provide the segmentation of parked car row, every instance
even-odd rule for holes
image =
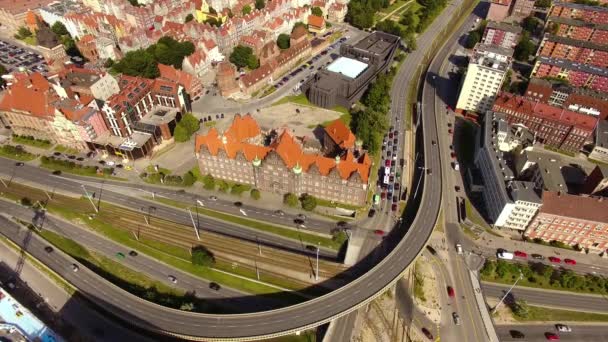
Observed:
[[[512,253],[503,249],[499,249],[497,252],[497,257],[500,259],[510,260],[515,258],[515,257],[524,259],[528,259],[528,254],[525,252],[517,250]],[[553,256],[547,258],[551,263],[561,264],[562,260],[561,258]],[[568,258],[565,258],[563,261],[566,264],[572,265],[576,265],[576,260]],[[540,260],[544,260],[545,257],[539,254],[532,254],[530,255],[533,259]]]
[[[48,72],[48,67],[44,59],[41,55],[34,52],[5,41],[0,40],[0,63],[6,67],[9,71],[13,71],[23,67],[33,72],[39,72],[43,73]]]

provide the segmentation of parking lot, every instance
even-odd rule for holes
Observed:
[[[48,67],[43,57],[35,51],[15,45],[3,40],[0,40],[0,63],[10,72],[17,70],[21,67],[23,67],[33,72],[39,72],[44,73],[48,72]]]

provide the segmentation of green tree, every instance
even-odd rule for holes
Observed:
[[[536,0],[534,5],[535,7],[548,8],[551,6],[551,0]]]
[[[332,241],[333,241],[341,245],[346,241],[348,240],[348,236],[346,232],[344,230],[340,229],[337,229],[332,232]]]
[[[389,19],[387,19],[376,24],[376,30],[381,31],[395,35],[403,38],[407,36],[407,31],[403,29],[395,22]]]
[[[312,7],[311,12],[311,14],[316,16],[323,17],[323,11],[320,7],[314,6],[316,7]]]
[[[200,126],[200,123],[198,119],[191,113],[186,113],[182,118],[179,123],[182,124],[190,135],[195,133],[199,130]]]
[[[183,185],[187,186],[191,186],[196,182],[196,178],[192,172],[190,170],[183,175],[182,180]]]
[[[525,300],[516,300],[512,305],[512,310],[514,314],[515,315],[522,318],[526,318],[529,316],[530,312],[530,308],[528,304]]]
[[[512,76],[512,72],[511,69],[509,69],[506,74],[502,85],[501,88],[503,91],[507,91],[510,90]]]
[[[180,307],[180,310],[185,311],[193,311],[194,309],[194,303],[190,302],[185,302],[187,303],[182,303]]]
[[[533,33],[535,32],[540,24],[539,20],[533,16],[529,16],[525,18],[524,18],[522,22],[522,26],[524,30],[532,34]]]
[[[303,194],[300,198],[301,205],[303,209],[307,211],[311,211],[315,209],[317,205],[317,201],[315,197],[308,194]]]
[[[194,18],[193,14],[189,13],[186,17],[185,19],[185,23],[187,23],[193,20]]]
[[[104,63],[104,67],[107,68],[111,68],[115,63],[115,62],[112,58],[108,58]]]
[[[264,0],[255,0],[255,8],[259,10],[263,9],[263,7],[264,9],[266,4]]]
[[[488,277],[492,276],[495,270],[496,266],[494,262],[490,260],[486,260],[483,267],[480,271],[481,275]]]
[[[224,180],[220,180],[218,183],[218,190],[221,192],[225,193],[230,189],[230,185],[225,181]]]
[[[245,5],[242,9],[242,13],[243,15],[247,15],[251,13],[252,9],[250,5]]]
[[[469,49],[473,48],[476,44],[480,42],[481,38],[481,36],[478,31],[470,31],[468,35],[465,43],[465,47]]]
[[[251,69],[256,69],[259,65],[257,57],[253,54],[253,50],[249,47],[239,45],[239,46],[235,47],[229,58],[230,62],[240,68],[247,67]]]
[[[4,65],[0,64],[0,82],[0,86],[4,86],[6,82],[4,80],[1,76],[2,76],[8,73],[8,71]]]
[[[248,188],[242,184],[234,184],[231,188],[231,194],[239,196]]]
[[[212,252],[202,245],[198,245],[193,247],[191,251],[191,261],[193,265],[207,267],[212,267],[215,262],[215,258]]]
[[[417,48],[417,42],[415,37],[413,33],[408,33],[404,39],[404,41],[407,47],[410,52],[416,50]]]
[[[216,185],[215,182],[215,180],[213,176],[209,174],[208,174],[204,176],[202,180],[203,182],[203,187],[207,190],[214,190]]]
[[[405,26],[406,26],[406,30],[409,32],[415,32],[416,28],[419,24],[420,20],[416,13],[412,10],[407,10],[403,15],[400,21],[398,22]]]
[[[530,55],[535,51],[535,46],[530,39],[528,34],[525,31],[520,41],[516,46],[514,50],[514,58],[519,61],[528,62]]]
[[[67,29],[64,24],[59,21],[56,21],[51,27],[51,31],[55,33],[56,35],[60,36],[69,35],[69,33]]]
[[[280,34],[277,39],[277,44],[280,49],[284,50],[289,48],[290,46],[290,36],[287,34],[282,33],[284,34]]]
[[[291,193],[286,193],[288,194],[285,194],[282,202],[290,207],[295,207],[297,206],[299,202],[298,198],[295,194]]]
[[[31,31],[26,27],[23,26],[19,28],[17,32],[14,36],[17,40],[18,39],[22,40],[32,36],[33,35]]]
[[[217,14],[217,12],[214,8],[210,6],[209,9],[209,13],[215,15]]]
[[[178,123],[175,128],[174,131],[174,138],[176,142],[186,142],[190,139],[190,135],[187,130],[184,126]]]
[[[217,18],[209,17],[204,22],[212,26],[218,27],[221,26],[221,22],[216,19]]]
[[[261,194],[259,190],[257,189],[252,189],[250,192],[250,197],[255,200],[259,200],[261,198]]]

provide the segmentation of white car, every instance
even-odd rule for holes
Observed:
[[[456,250],[459,255],[462,255],[463,253],[462,245],[460,244],[456,244],[455,246]]]
[[[171,275],[168,276],[169,281],[170,281],[175,284],[177,283],[177,281],[176,277],[175,277]]]
[[[560,324],[556,324],[556,329],[560,332],[571,332],[572,330],[568,325]]]

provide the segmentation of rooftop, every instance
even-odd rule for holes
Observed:
[[[537,167],[544,186],[544,190],[553,191],[569,191],[562,171],[562,167],[566,165],[566,162],[564,161],[557,155],[539,152],[535,150],[527,150],[522,151],[521,156],[524,162],[534,163]]]
[[[399,38],[395,36],[381,32],[374,32],[361,40],[354,45],[355,48],[364,50],[375,54],[380,55],[384,54],[388,49],[392,48],[393,45]]]
[[[542,213],[597,222],[608,223],[608,201],[605,201],[603,197],[580,196],[567,194],[559,192],[545,191],[542,196],[543,200],[543,204],[539,212]]]
[[[580,47],[603,51],[608,51],[608,47],[603,44],[598,44],[588,41],[579,40],[566,37],[558,36],[549,34],[545,34],[544,39],[543,37],[543,42],[548,41],[554,42],[571,46]]]
[[[341,74],[353,79],[357,78],[369,65],[357,60],[346,57],[339,57],[326,68],[330,71]]]
[[[153,110],[145,115],[139,122],[145,124],[149,125],[158,126],[168,123],[174,120],[177,116],[178,110],[173,108],[161,106],[155,106]]]
[[[554,7],[558,6],[576,9],[597,12],[608,12],[608,8],[605,7],[588,5],[580,4],[572,2],[554,2],[553,5]]]
[[[596,130],[595,145],[602,148],[608,148],[608,120],[600,120],[598,123]]]
[[[554,58],[543,56],[537,56],[537,63],[541,63],[546,64],[577,71],[585,72],[590,74],[608,77],[608,69],[598,67],[585,64],[578,63],[568,60],[558,58]]]
[[[503,22],[489,21],[486,27],[487,29],[489,28],[498,29],[504,31],[515,33],[519,33],[518,34],[522,32],[522,28],[520,26],[505,22]]]
[[[563,24],[573,26],[585,27],[602,29],[603,30],[608,30],[608,25],[599,23],[594,23],[586,22],[578,19],[574,19],[565,17],[550,16],[548,20],[559,24]]]

